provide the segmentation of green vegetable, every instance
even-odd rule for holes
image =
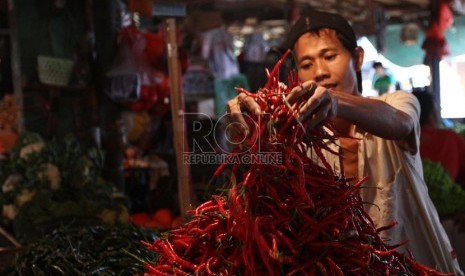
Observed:
[[[91,222],[87,225],[80,220],[73,223],[62,226],[27,246],[17,254],[13,263],[0,271],[0,275],[10,276],[23,275],[64,275],[68,276],[79,275],[142,275],[144,271],[144,264],[157,258],[157,254],[146,248],[140,241],[142,240],[152,242],[158,237],[156,230],[136,227],[131,224],[110,226]]]
[[[454,131],[461,135],[465,137],[465,124],[460,123],[456,123],[452,128]]]
[[[17,144],[11,150],[7,160],[2,161],[0,169],[0,208],[8,207],[10,211],[0,222],[4,225],[12,225],[16,238],[23,243],[28,242],[43,234],[32,229],[46,223],[75,217],[80,218],[99,218],[111,225],[121,221],[129,222],[127,206],[128,201],[122,192],[117,190],[114,184],[104,180],[101,176],[104,162],[104,153],[97,148],[89,147],[77,140],[76,136],[68,135],[61,139],[52,139],[47,141],[35,133],[26,132],[19,137]]]
[[[446,216],[451,215],[465,211],[465,192],[459,184],[455,183],[448,173],[441,164],[424,158],[423,163],[424,178],[427,185],[429,194],[440,216]]]

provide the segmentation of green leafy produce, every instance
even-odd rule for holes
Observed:
[[[99,149],[92,147],[88,147],[79,142],[75,136],[69,135],[61,139],[44,140],[39,134],[31,132],[25,132],[20,136],[18,141],[9,153],[7,160],[2,161],[0,172],[0,208],[3,208],[3,224],[11,224],[18,239],[23,242],[27,242],[44,233],[34,230],[39,226],[59,220],[66,220],[77,217],[86,218],[98,218],[110,225],[118,222],[122,223],[129,222],[129,216],[127,208],[127,200],[123,194],[117,190],[113,184],[104,180],[101,176],[104,160],[104,153]]]
[[[459,134],[465,137],[465,124],[461,123],[456,123],[452,126],[452,130],[453,130]]]
[[[78,275],[142,275],[144,271],[144,263],[157,258],[157,254],[147,248],[139,241],[143,240],[154,241],[158,234],[156,230],[136,227],[130,224],[110,226],[103,224],[95,224],[84,227],[77,224],[60,226],[50,233],[30,244],[18,253],[12,264],[0,270],[0,275],[10,276],[23,275],[65,275],[69,276]]]
[[[423,163],[424,178],[428,188],[429,194],[440,216],[446,216],[451,215],[465,211],[465,190],[462,189],[461,186],[454,182],[448,173],[441,164],[424,158]]]

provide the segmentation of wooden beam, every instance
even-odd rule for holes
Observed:
[[[188,146],[185,138],[186,136],[184,114],[184,99],[181,87],[181,71],[178,56],[178,51],[176,31],[176,22],[174,18],[167,18],[164,22],[165,30],[167,37],[167,44],[168,64],[170,83],[170,93],[171,109],[174,139],[174,146],[176,157],[178,184],[178,194],[181,214],[184,218],[187,214],[187,210],[192,209],[191,187],[191,181],[190,168],[189,164],[185,163],[183,158],[188,152]]]
[[[8,10],[8,21],[9,25],[11,62],[12,78],[14,97],[15,103],[18,109],[17,116],[17,127],[18,133],[22,133],[24,130],[23,107],[23,102],[22,83],[20,66],[20,55],[18,39],[16,17],[15,9],[13,0],[7,0],[8,2],[7,6]]]

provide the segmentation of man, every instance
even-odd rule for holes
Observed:
[[[420,107],[415,97],[406,92],[387,93],[377,98],[366,98],[361,96],[361,70],[364,54],[363,48],[357,46],[356,38],[353,30],[347,21],[338,15],[314,11],[308,11],[291,27],[286,46],[294,50],[301,85],[292,90],[286,99],[292,104],[301,99],[306,99],[299,109],[299,121],[310,120],[309,126],[313,127],[327,118],[331,119],[336,128],[343,136],[354,137],[359,139],[341,138],[339,150],[344,155],[343,164],[345,177],[370,177],[361,191],[364,201],[373,203],[365,206],[378,228],[397,220],[397,225],[387,233],[386,239],[393,245],[410,239],[409,247],[417,261],[445,272],[454,272],[458,275],[462,275],[447,236],[439,221],[437,213],[428,195],[422,176],[422,166],[418,151],[420,126],[419,119]],[[256,102],[245,94],[240,94],[228,102],[227,107],[231,120],[242,124],[247,134],[247,129],[241,112],[245,111],[259,114],[260,110]],[[327,159],[330,164],[338,164],[338,157],[328,153]],[[335,170],[340,172],[341,165],[336,165]]]
[[[433,95],[426,91],[419,90],[412,92],[419,101],[421,107],[420,122],[421,129],[420,154],[423,159],[428,159],[435,162],[439,162],[447,171],[453,180],[465,189],[465,138],[451,129],[444,128],[441,121],[440,108],[434,100]]]
[[[372,67],[376,70],[375,71],[376,78],[374,78],[373,87],[378,93],[378,95],[381,95],[388,92],[393,92],[396,88],[396,84],[395,80],[393,76],[387,73],[386,69],[381,62],[374,62]]]

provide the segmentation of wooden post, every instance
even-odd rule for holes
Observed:
[[[167,18],[164,22],[167,44],[168,66],[170,82],[170,89],[171,111],[172,117],[174,146],[176,157],[176,161],[178,177],[178,193],[181,215],[185,216],[187,210],[192,208],[191,191],[190,183],[191,181],[189,164],[184,163],[184,156],[189,153],[187,152],[188,146],[185,137],[184,104],[184,98],[181,89],[180,64],[178,58],[178,51],[176,33],[176,22],[174,18]]]
[[[440,80],[440,64],[441,58],[439,57],[434,57],[428,62],[430,62],[429,67],[430,65],[431,75],[431,82],[430,89],[435,101],[436,101],[439,106],[441,105],[441,101]],[[430,24],[434,24],[432,23],[439,18],[439,11],[438,11],[440,6],[438,0],[431,0],[430,4],[431,8]]]
[[[22,83],[20,65],[21,60],[18,40],[17,27],[15,9],[13,0],[7,0],[9,30],[10,38],[10,45],[12,77],[13,88],[15,103],[18,109],[17,116],[17,127],[18,133],[22,133],[24,130],[23,107],[23,102]]]

